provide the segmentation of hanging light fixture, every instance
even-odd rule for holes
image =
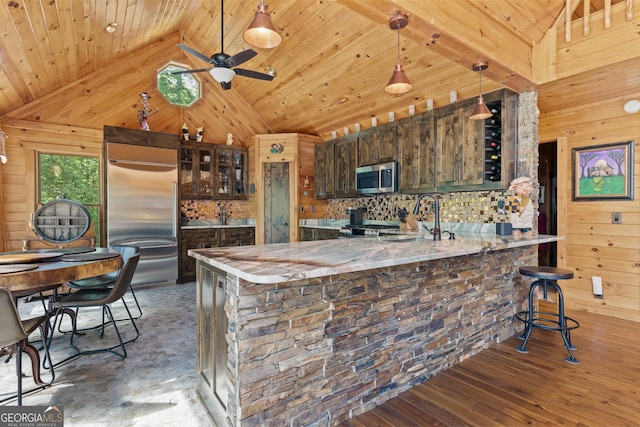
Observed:
[[[267,5],[261,0],[254,18],[250,25],[243,35],[243,39],[249,44],[255,47],[268,49],[277,47],[282,41],[282,37],[277,31],[272,22],[267,9]]]
[[[394,15],[389,19],[389,27],[392,29],[397,30],[398,35],[397,56],[397,63],[391,78],[385,88],[385,91],[392,94],[400,94],[405,93],[411,90],[412,86],[404,72],[400,59],[400,30],[408,25],[408,16],[398,11],[394,11]]]
[[[480,92],[478,100],[470,119],[475,120],[483,120],[488,118],[493,115],[489,110],[484,101],[482,94],[482,71],[488,69],[488,63],[484,61],[479,61],[472,66],[472,71],[479,72],[480,78]]]

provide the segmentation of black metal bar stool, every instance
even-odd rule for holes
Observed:
[[[561,288],[556,281],[573,278],[573,272],[569,270],[552,267],[542,266],[524,266],[519,268],[520,274],[537,279],[530,286],[529,294],[528,311],[523,311],[516,314],[516,318],[524,322],[525,328],[522,335],[517,336],[524,340],[521,346],[515,349],[521,353],[528,353],[526,345],[531,335],[533,328],[560,332],[565,345],[570,355],[564,359],[568,362],[576,365],[580,361],[574,357],[573,351],[577,348],[571,344],[570,331],[579,327],[579,323],[575,320],[564,315],[564,300]],[[544,312],[534,309],[533,303],[535,290],[539,287],[542,287],[544,300],[547,300],[547,296],[548,288],[552,288],[557,293],[557,301],[558,313]]]

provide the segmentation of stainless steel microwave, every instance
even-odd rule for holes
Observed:
[[[397,180],[397,162],[390,162],[386,163],[360,167],[356,168],[356,194],[372,194],[393,193],[397,192],[398,187]]]

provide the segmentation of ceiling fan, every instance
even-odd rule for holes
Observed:
[[[203,72],[209,72],[213,78],[221,84],[223,90],[227,90],[231,88],[231,80],[237,75],[256,79],[272,81],[274,77],[273,75],[258,72],[240,68],[231,69],[251,59],[258,54],[253,49],[248,49],[231,56],[224,52],[224,1],[221,0],[221,51],[212,55],[209,57],[183,44],[178,44],[177,46],[187,52],[213,65],[213,68],[205,68],[172,72],[172,74],[179,74]]]

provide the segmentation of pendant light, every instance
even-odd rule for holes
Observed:
[[[488,68],[488,63],[484,61],[479,61],[472,66],[472,71],[479,72],[480,78],[480,92],[478,100],[473,112],[469,119],[474,120],[483,120],[488,118],[493,115],[489,110],[484,102],[482,94],[482,71]]]
[[[268,6],[261,0],[254,18],[250,25],[243,35],[243,39],[249,44],[255,47],[268,49],[277,47],[282,41],[282,37],[277,31],[272,22],[267,9]]]
[[[394,11],[394,15],[389,19],[389,27],[392,29],[397,30],[398,35],[397,54],[397,62],[391,78],[385,88],[385,91],[392,94],[400,94],[405,93],[411,90],[412,86],[404,72],[400,59],[400,30],[408,25],[408,16],[398,11]]]

